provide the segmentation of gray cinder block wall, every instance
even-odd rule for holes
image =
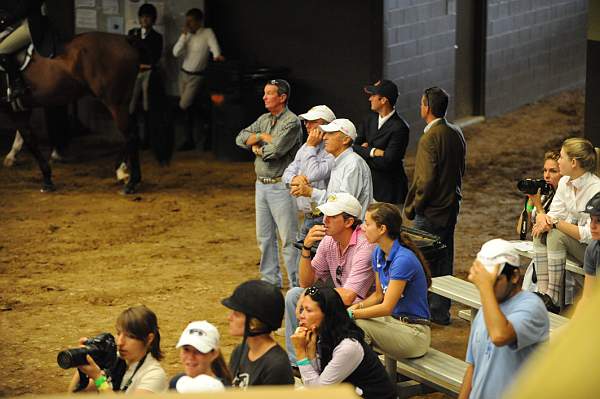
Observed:
[[[488,8],[486,66],[486,85],[485,96],[487,116],[497,115],[552,94],[571,88],[580,87],[585,83],[587,7],[587,0],[488,0]]]
[[[384,0],[384,57],[383,76],[397,83],[400,94],[396,106],[399,113],[411,123],[411,137],[416,130],[422,130],[424,125],[420,120],[420,99],[424,88],[435,85],[442,87],[450,93],[454,93],[454,60],[455,28],[456,19],[453,0],[418,1],[412,0]],[[411,144],[416,141],[411,138]]]
[[[485,58],[485,116],[498,115],[562,90],[583,86],[585,79],[586,31],[587,0],[487,0],[487,23]],[[486,1],[482,0],[384,0],[384,77],[395,81],[400,91],[397,107],[398,111],[411,123],[413,136],[422,130],[423,125],[419,117],[419,102],[422,90],[429,86],[436,85],[445,88],[453,97],[455,84],[456,1]],[[454,117],[452,99],[448,117]],[[411,140],[411,145],[416,144],[416,140]]]

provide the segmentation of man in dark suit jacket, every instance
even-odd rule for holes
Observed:
[[[446,257],[435,265],[431,265],[432,276],[452,275],[453,269],[454,243],[454,231],[462,196],[462,178],[465,172],[466,141],[460,128],[448,122],[445,118],[448,102],[448,95],[442,88],[433,87],[425,90],[421,100],[421,116],[427,124],[418,145],[413,181],[406,199],[404,213],[408,219],[414,220],[414,227],[438,235],[448,248]],[[450,300],[434,294],[430,298],[430,306],[432,321],[441,324],[450,324]]]
[[[394,108],[398,95],[397,85],[388,80],[381,80],[373,85],[364,87],[365,92],[370,95],[369,99],[372,112],[363,123],[353,146],[355,152],[359,154],[366,161],[370,168],[373,181],[373,196],[376,201],[398,204],[403,204],[407,191],[407,179],[403,165],[403,160],[409,139],[409,127],[406,121],[399,116]]]

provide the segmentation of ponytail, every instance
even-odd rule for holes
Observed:
[[[402,216],[399,208],[391,204],[378,202],[370,205],[367,210],[370,214],[372,219],[378,226],[385,225],[387,229],[387,235],[392,239],[398,239],[400,244],[412,251],[418,259],[422,267],[426,277],[428,289],[431,285],[431,274],[428,263],[423,254],[409,236],[409,235],[401,231],[402,221]]]
[[[419,260],[425,274],[428,288],[431,287],[432,281],[431,273],[430,271],[429,264],[422,252],[416,245],[412,240],[408,234],[402,232],[400,235],[399,240],[401,244],[412,251],[416,256]]]

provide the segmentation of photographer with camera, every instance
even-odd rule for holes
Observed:
[[[562,277],[565,270],[567,255],[571,256],[581,263],[588,243],[592,240],[590,229],[590,215],[584,212],[587,203],[600,189],[600,178],[596,175],[598,162],[597,151],[589,140],[581,138],[571,138],[564,141],[560,152],[559,165],[560,172],[563,176],[560,180],[548,213],[544,212],[537,213],[532,231],[534,239],[534,260],[536,268],[538,293],[549,311],[556,313],[560,311],[560,304]],[[573,302],[575,284],[573,278],[567,278],[566,282],[564,304],[569,304]]]
[[[160,346],[160,336],[156,314],[146,307],[142,305],[128,308],[119,315],[116,322],[116,340],[109,333],[104,333],[92,339],[84,338],[79,339],[81,347],[60,352],[57,361],[62,368],[78,367],[78,371],[74,375],[69,386],[69,392],[90,391],[102,392],[111,390],[116,392],[135,393],[159,393],[167,390],[168,384],[167,376],[159,363],[163,356]]]
[[[517,224],[517,233],[520,234],[520,239],[525,240],[536,215],[541,212],[546,213],[549,211],[551,203],[558,186],[559,181],[562,176],[559,169],[558,161],[560,154],[555,151],[547,151],[544,155],[543,176],[543,180],[525,179],[518,182],[518,189],[528,197],[525,206]]]

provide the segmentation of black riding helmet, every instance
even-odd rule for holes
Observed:
[[[584,212],[590,214],[590,216],[600,216],[600,192],[597,192],[587,203]]]
[[[284,300],[279,288],[267,282],[259,280],[251,280],[243,283],[238,286],[230,297],[226,298],[221,301],[223,305],[231,309],[242,313],[249,317],[257,319],[268,326],[269,331],[246,331],[249,336],[262,334],[274,331],[281,327],[285,307]]]
[[[157,18],[157,11],[156,7],[152,4],[146,3],[142,5],[141,5],[138,10],[138,17],[140,17],[144,15],[149,16],[153,19],[153,22],[155,22]]]

